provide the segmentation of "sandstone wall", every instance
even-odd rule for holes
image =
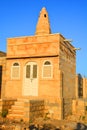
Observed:
[[[8,59],[10,56],[10,58],[17,57],[15,58],[20,57],[27,57],[42,56],[47,56],[58,55],[58,48],[59,34],[54,35],[52,34],[49,35],[39,36],[20,37],[16,38],[9,38],[7,41],[7,55]]]
[[[87,78],[84,77],[83,80],[83,98],[87,98]]]
[[[78,115],[82,116],[83,115],[87,114],[87,100],[81,99],[75,99],[77,100],[73,100],[72,105],[72,113]]]
[[[62,74],[62,90],[63,106],[63,118],[65,118],[72,113],[72,102],[73,98],[77,97],[76,96],[76,87],[75,89],[76,85],[75,87],[76,82],[75,77],[76,79],[76,57],[75,53],[74,48],[68,41],[65,41],[64,37],[61,36],[60,39],[60,44],[59,49],[60,47],[59,54],[59,69],[61,70]]]
[[[46,58],[39,58],[35,59],[37,58],[18,59],[14,60],[16,59],[7,60],[7,64],[6,79],[7,83],[6,81],[5,96],[6,97],[10,97],[15,98],[24,96],[23,95],[22,90],[23,92],[23,84],[24,66],[25,66],[27,62],[29,62],[33,61],[37,63],[38,67],[38,96],[48,96],[46,95],[50,96],[61,97],[62,95],[62,74],[60,70],[58,70],[59,63],[58,58],[58,57],[50,57]],[[43,70],[43,65],[44,61],[45,61],[47,60],[51,61],[52,65],[52,69],[53,73],[52,74],[52,78],[43,78],[42,74]],[[17,62],[20,64],[20,75],[19,79],[12,79],[11,75],[11,71],[13,63],[14,63]]]
[[[74,98],[75,96],[76,91],[75,89],[75,85],[76,71],[76,60],[75,51],[73,50],[74,48],[70,43],[66,42],[64,42],[64,38],[62,36],[60,39],[60,48],[59,63],[59,69],[62,71],[63,75],[63,82],[62,80],[63,84],[63,98]]]
[[[35,97],[31,97],[31,99],[25,101],[24,104],[25,104],[24,107],[25,105],[24,111],[25,115],[24,113],[24,120],[28,120],[31,121],[37,119],[35,118],[43,117],[45,119],[49,118],[52,119],[63,119],[62,107],[63,103],[62,105],[62,100],[59,99],[54,97],[38,97],[40,98]]]
[[[2,80],[0,84],[1,85],[0,88],[0,98],[4,98],[5,94],[5,90],[6,78],[6,57],[0,57],[0,65],[2,69],[2,71],[1,69],[2,73],[1,71],[2,75],[0,75],[2,77],[0,79]]]

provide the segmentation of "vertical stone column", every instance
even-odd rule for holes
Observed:
[[[75,83],[76,89],[76,98],[78,98],[78,75],[76,75],[76,85]]]
[[[58,87],[59,91],[59,98],[62,98],[63,96],[63,75],[62,71],[59,70],[58,73],[58,80],[59,78],[58,86],[59,88]]]
[[[76,114],[76,109],[77,111],[76,105],[77,107],[77,100],[72,100],[72,114]]]
[[[87,98],[86,93],[87,92],[86,89],[86,78],[83,78],[83,98]]]
[[[60,99],[60,103],[59,110],[59,120],[62,120],[63,118],[63,112],[64,114],[63,109],[63,99]]]
[[[30,116],[29,113],[30,115],[30,104],[29,100],[25,100],[24,103],[24,120],[28,122],[30,121],[30,117],[29,119]]]

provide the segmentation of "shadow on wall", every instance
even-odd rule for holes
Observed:
[[[87,126],[81,123],[77,123],[76,130],[87,130]]]

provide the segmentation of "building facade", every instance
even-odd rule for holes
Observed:
[[[3,65],[6,71],[2,73],[5,74],[4,79],[0,79],[1,82],[2,80],[3,95],[3,99],[10,100],[14,100],[17,102],[13,105],[16,107],[19,102],[26,104],[27,101],[27,106],[29,107],[29,101],[42,100],[44,101],[44,111],[48,111],[53,113],[54,118],[58,119],[62,119],[72,113],[72,100],[77,98],[76,97],[76,53],[73,46],[71,44],[64,36],[58,33],[54,34],[51,33],[50,23],[49,21],[48,14],[45,8],[42,8],[40,15],[37,22],[36,31],[34,36],[29,36],[12,38],[8,38],[7,41],[7,55],[3,60],[2,62],[0,58],[0,63],[3,62]],[[26,111],[30,108],[25,109],[24,107],[24,114],[22,118],[27,120],[26,112],[28,116],[29,114],[30,113]],[[0,71],[0,72],[2,76],[1,69]],[[4,86],[3,84],[5,84],[5,88]]]

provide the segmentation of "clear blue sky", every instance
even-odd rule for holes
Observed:
[[[42,7],[46,7],[47,10],[49,15],[50,22],[52,33],[61,33],[66,38],[71,39],[73,40],[72,44],[76,47],[80,47],[82,49],[79,51],[77,51],[76,66],[76,71],[77,73],[81,73],[82,75],[87,77],[87,8],[87,0],[0,0],[0,51],[5,51],[6,53],[6,42],[7,38],[12,37],[27,36],[34,35],[37,21],[38,19],[39,13],[42,8]]]

